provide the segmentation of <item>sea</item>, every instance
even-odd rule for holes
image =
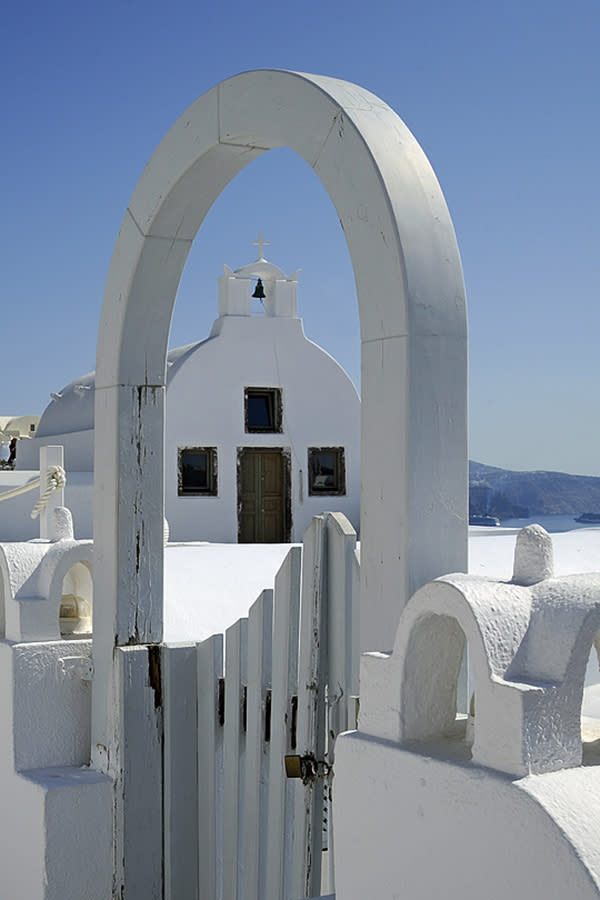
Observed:
[[[576,522],[574,516],[564,515],[542,515],[525,518],[509,518],[500,520],[501,527],[508,528],[515,528],[519,529],[527,525],[535,523],[540,525],[545,528],[548,533],[556,533],[569,531],[581,528],[599,528],[599,525],[584,524]]]

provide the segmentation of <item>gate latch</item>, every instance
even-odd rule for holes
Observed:
[[[317,761],[313,755],[309,753],[303,756],[297,755],[286,755],[284,758],[286,774],[288,778],[299,778],[306,784],[317,778],[326,778],[330,773],[331,767],[324,761]]]

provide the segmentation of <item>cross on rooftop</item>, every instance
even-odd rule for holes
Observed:
[[[263,249],[264,245],[270,245],[270,242],[263,239],[263,234],[261,231],[259,234],[259,238],[257,241],[253,241],[253,245],[258,245],[260,249],[260,253],[259,260],[263,260],[264,258],[263,253]]]

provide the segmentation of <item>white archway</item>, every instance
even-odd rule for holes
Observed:
[[[96,374],[94,531],[96,572],[94,723],[96,743],[110,742],[113,647],[162,641],[163,461],[162,457],[166,351],[172,309],[181,273],[194,237],[214,200],[241,169],[267,150],[287,144],[315,170],[335,206],[347,240],[356,279],[362,339],[362,419],[361,570],[364,616],[363,645],[384,648],[392,642],[401,609],[416,588],[443,573],[467,568],[466,318],[462,272],[451,220],[435,175],[417,142],[394,111],[376,96],[353,84],[328,77],[266,70],[243,73],[222,82],[192,104],[166,135],[143,172],[124,217],[111,262],[100,320]]]
[[[332,199],[344,228],[356,279],[363,349],[363,483],[361,532],[366,585],[375,617],[391,583],[405,602],[416,588],[438,574],[464,567],[466,545],[466,321],[462,272],[452,224],[437,180],[419,145],[393,110],[368,91],[338,79],[278,71],[254,71],[229,78],[198,99],[173,126],[155,152],[140,179],[122,223],[110,267],[100,322],[97,357],[95,538],[106,595],[112,597],[114,631],[122,643],[160,640],[162,607],[159,549],[162,545],[162,410],[168,330],[177,287],[191,244],[208,210],[226,185],[244,166],[267,150],[286,144],[315,170]],[[119,584],[128,598],[116,603]],[[128,578],[126,559],[134,561]]]

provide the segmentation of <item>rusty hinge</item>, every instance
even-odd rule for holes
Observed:
[[[306,784],[317,778],[325,778],[329,776],[333,768],[325,761],[317,761],[312,754],[305,754],[304,756],[296,755],[286,755],[284,758],[286,774],[288,778],[299,778]]]

